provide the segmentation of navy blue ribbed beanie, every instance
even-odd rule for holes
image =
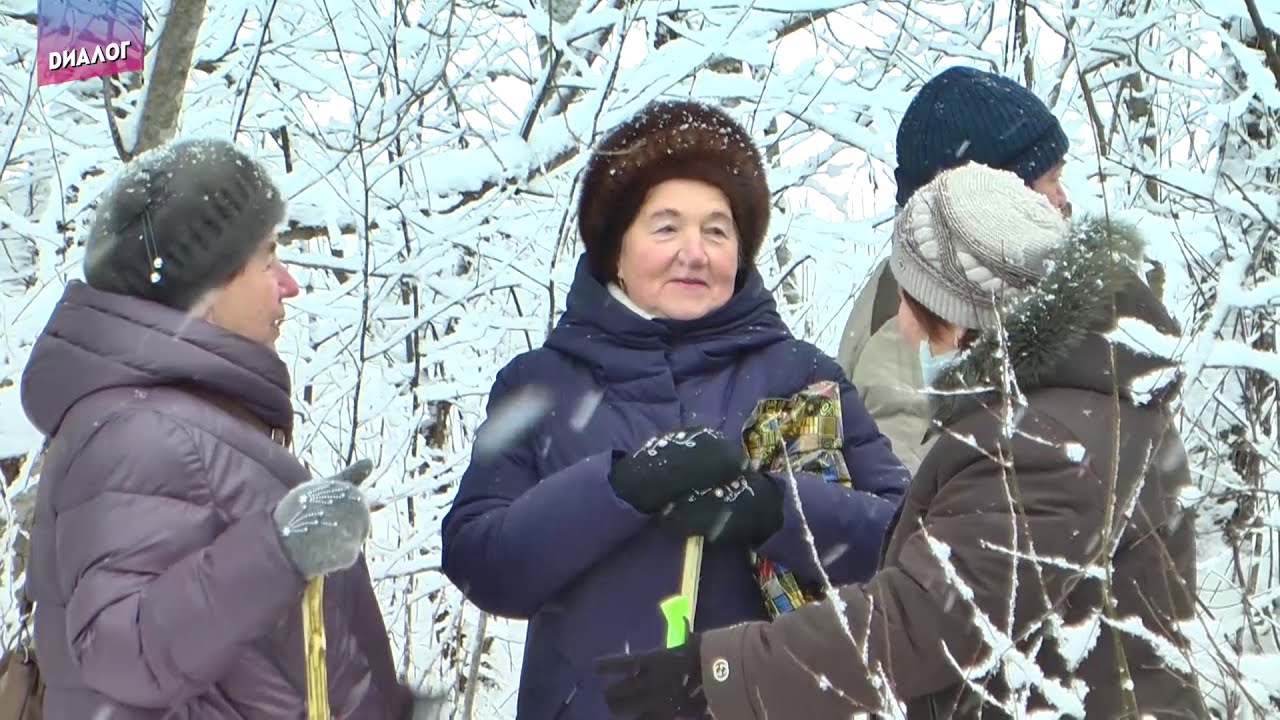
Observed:
[[[940,73],[923,85],[904,113],[896,138],[898,167],[895,171],[898,205],[903,206],[912,195],[941,171],[959,166],[971,161],[1015,173],[1029,185],[1064,158],[1069,146],[1069,141],[1058,120],[1035,94],[1011,79],[993,73],[966,67],[952,67]]]

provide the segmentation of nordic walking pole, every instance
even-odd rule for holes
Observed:
[[[693,627],[693,622],[697,604],[697,597],[704,543],[704,538],[700,535],[687,538],[685,547],[680,590],[679,594],[666,599],[660,605],[666,624],[666,648],[680,647],[687,641],[688,633]]]
[[[318,576],[307,582],[302,601],[302,612],[306,690],[307,720],[332,720],[329,704],[326,657],[326,643],[323,608],[324,576]],[[336,476],[358,486],[369,476],[373,468],[372,462],[366,458],[351,464]]]
[[[306,692],[307,720],[331,720],[328,692],[326,658],[326,645],[323,612],[323,594],[324,576],[319,576],[309,581],[306,586],[302,602],[302,610],[306,680]]]

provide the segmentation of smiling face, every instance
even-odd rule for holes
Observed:
[[[243,268],[221,288],[212,293],[200,313],[206,321],[273,348],[280,333],[280,324],[285,317],[284,300],[299,295],[299,287],[276,254],[276,237],[273,233],[263,240]]]
[[[673,179],[655,185],[649,192],[631,224],[623,234],[617,274],[620,287],[637,306],[659,318],[690,320],[701,317],[724,305],[733,294],[739,263],[739,236],[728,199],[718,188],[698,180]]]

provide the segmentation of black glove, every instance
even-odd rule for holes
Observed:
[[[302,575],[309,579],[349,567],[357,560],[370,529],[370,512],[357,485],[372,472],[372,464],[368,459],[358,461],[331,478],[311,480],[296,486],[280,500],[274,511],[273,516],[285,554]]]
[[[772,479],[758,472],[748,471],[728,484],[704,490],[693,491],[688,497],[676,503],[664,517],[664,526],[682,538],[701,534],[711,544],[756,546],[762,543],[781,528],[783,523],[783,494]]]
[[[725,438],[721,433],[704,427],[672,431],[653,438],[632,455],[623,455],[615,460],[609,478],[615,493],[642,513],[651,514],[692,491],[729,483],[743,471],[744,455],[741,447]]]
[[[595,665],[595,672],[607,681],[610,675],[622,674],[621,678],[606,686],[604,693],[607,706],[613,715],[625,717],[637,716],[637,720],[676,720],[709,718],[707,702],[703,690],[699,652],[700,638],[697,633],[690,633],[684,646],[635,655],[619,655],[598,659]]]

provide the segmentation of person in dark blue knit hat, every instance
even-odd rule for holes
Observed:
[[[940,73],[923,86],[905,111],[897,135],[896,202],[901,208],[917,190],[940,172],[972,161],[1015,173],[1029,186],[1047,196],[1059,209],[1066,207],[1066,196],[1058,181],[1070,143],[1058,120],[1035,94],[1007,77],[967,67],[954,67]]]
[[[1033,92],[1004,76],[968,67],[949,67],[924,84],[905,110],[896,137],[896,200],[899,208],[940,172],[973,162],[1012,172],[1034,190],[1046,196],[1063,214],[1071,214],[1067,196],[1059,181],[1070,143],[1057,118]],[[886,260],[880,265],[855,302],[840,343],[837,360],[859,392],[867,408],[906,466],[914,473],[929,448],[924,438],[929,422],[929,405],[923,388],[924,351],[901,340],[894,321],[902,299]]]

